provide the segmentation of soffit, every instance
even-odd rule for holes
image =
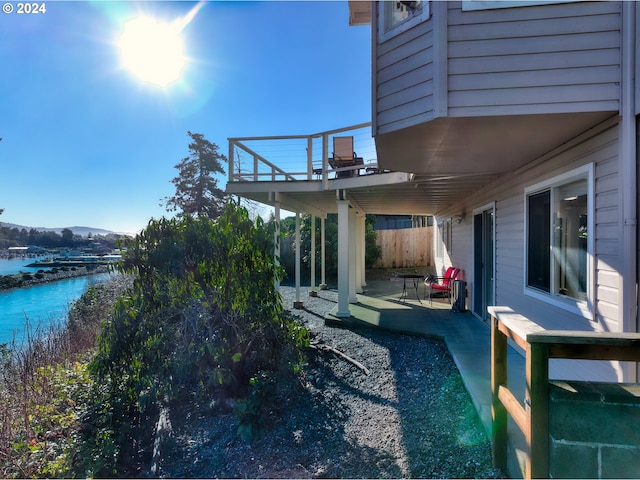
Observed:
[[[449,175],[489,173],[499,175],[515,170],[563,144],[612,116],[613,112],[589,112],[585,113],[447,118],[442,118],[393,132],[376,136],[378,163],[382,168],[393,168],[397,170],[430,175]]]

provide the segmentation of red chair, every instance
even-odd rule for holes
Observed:
[[[445,294],[450,301],[453,283],[457,278],[460,272],[460,268],[449,266],[446,271],[444,277],[430,276],[425,279],[425,300],[426,298],[426,289],[429,288],[429,294],[430,304],[432,304],[433,293],[436,292]]]

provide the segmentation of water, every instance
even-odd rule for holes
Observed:
[[[69,309],[69,304],[79,298],[92,284],[106,280],[110,274],[105,273],[52,282],[24,288],[13,289],[8,291],[0,291],[0,344],[10,342],[17,335],[16,340],[21,341],[27,319],[32,327],[39,325],[44,326],[65,319]],[[23,266],[31,262],[35,259],[24,259],[22,260],[0,260],[0,274],[4,275],[32,270]]]
[[[47,257],[36,257],[34,258],[28,258],[20,259],[22,258],[10,259],[0,259],[0,275],[7,275],[14,274],[22,272],[36,272],[40,267],[26,267],[26,265],[36,262],[36,261]]]

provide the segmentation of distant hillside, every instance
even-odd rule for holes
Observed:
[[[104,235],[115,234],[116,232],[111,231],[99,228],[79,226],[47,228],[45,227],[33,227],[1,222],[0,220],[0,225],[5,227],[16,228],[19,230],[25,229],[28,231],[32,229],[39,231],[52,231],[60,234],[66,228],[70,230],[75,234],[87,237],[90,233],[92,236],[97,235]]]

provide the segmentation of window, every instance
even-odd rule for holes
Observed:
[[[592,176],[592,166],[588,165],[525,190],[525,210],[526,224],[525,293],[555,302],[560,306],[569,308],[576,307],[583,313],[588,312],[591,284],[592,286],[590,260],[593,251]]]
[[[378,2],[379,8],[379,40],[382,41],[389,39],[397,34],[410,28],[422,21],[429,18],[429,2],[426,0],[416,0],[392,1],[386,0]]]

